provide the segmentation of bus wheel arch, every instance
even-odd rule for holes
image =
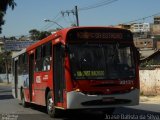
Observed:
[[[54,100],[53,102],[51,91],[49,91],[47,95],[46,102],[46,106],[47,112],[49,115],[49,116],[53,118],[54,117],[56,117],[54,104]]]
[[[59,117],[61,113],[60,110],[56,109],[54,105],[54,100],[52,99],[53,95],[52,96],[51,91],[48,91],[48,93],[46,99],[46,107],[48,115],[53,118],[54,117]]]
[[[50,88],[48,86],[45,91],[45,104],[47,107],[47,96],[50,91]]]

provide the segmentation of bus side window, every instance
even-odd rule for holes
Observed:
[[[36,61],[35,70],[37,72],[42,71],[42,47],[41,46],[36,49],[35,60]]]
[[[43,50],[42,55],[42,71],[49,71],[51,68],[51,57],[52,49],[52,45],[50,41],[49,43],[48,43],[44,45],[43,46],[42,52]]]
[[[29,70],[28,69],[28,54],[26,52],[23,57],[23,64],[24,68],[23,69],[23,74],[28,74]]]
[[[17,70],[19,76],[20,74],[21,76],[21,69],[22,71],[21,64],[22,64],[21,61],[22,56],[21,54],[18,58],[18,67],[17,65],[18,69],[18,72]]]

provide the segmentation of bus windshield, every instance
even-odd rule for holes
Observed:
[[[133,79],[135,76],[135,67],[133,55],[133,47],[127,44],[101,44],[89,44],[85,43],[87,44],[70,44],[68,50],[69,48],[69,56],[71,68],[71,72],[73,79],[99,79],[103,80],[108,79],[120,79],[124,78],[129,79]]]

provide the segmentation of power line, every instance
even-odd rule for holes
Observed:
[[[70,15],[71,14],[76,17],[76,22],[77,26],[79,26],[78,13],[78,11],[87,10],[99,7],[107,5],[117,1],[119,0],[104,0],[102,1],[92,5],[86,6],[88,7],[83,7],[78,9],[76,5],[75,7],[76,8],[71,10],[61,11],[61,12],[57,14],[55,18],[54,17],[53,21],[58,21],[56,19],[59,15],[61,13],[62,16],[66,23],[67,22],[68,22],[64,17],[66,13],[69,17]],[[45,29],[43,28],[47,29],[51,27],[52,25],[53,27],[53,22],[51,25],[48,24],[42,28]]]
[[[68,16],[69,20],[66,19],[64,15],[63,18],[66,23],[73,24],[73,22],[70,18],[70,16]]]
[[[42,27],[40,30],[41,31],[45,30],[51,27],[51,25],[52,27],[54,23],[53,22],[51,23],[50,21],[49,23]],[[56,22],[58,20],[62,17],[60,13],[60,11],[52,20]]]
[[[61,18],[63,17],[61,16],[55,20],[49,20],[54,22],[49,22],[51,23],[47,28],[46,26],[45,30],[48,29],[57,23],[58,25],[58,22],[56,22],[61,20],[59,19],[63,20]],[[59,24],[59,26],[60,26],[60,25]]]
[[[73,14],[75,16],[76,20],[76,26],[79,26],[78,11],[78,9],[76,5],[75,8],[72,10],[61,11],[62,16],[64,16],[66,13],[69,17],[70,14]]]
[[[48,29],[54,25],[56,24],[54,23],[57,23],[57,25],[60,20],[61,18],[61,21],[63,17],[60,12],[54,17],[56,18],[49,20],[51,21],[55,21],[53,22],[48,22],[48,24],[47,24],[43,27],[40,29],[42,31]]]
[[[78,16],[78,11],[81,11],[88,10],[100,7],[105,6],[118,1],[119,0],[103,0],[101,1],[96,3],[85,7],[81,7],[76,9],[68,10],[59,12],[54,18],[53,21],[58,22],[59,22],[59,21],[62,17],[65,21],[66,23],[66,21],[69,22],[64,18],[65,14],[69,15],[67,16],[70,17],[70,14],[74,14],[72,16],[76,15],[76,11]],[[121,24],[124,24],[130,23],[146,19],[160,14],[160,12],[149,16],[148,16],[134,20],[127,22]],[[40,29],[44,30],[42,29],[47,29],[54,25],[56,23],[49,23],[42,28]],[[76,20],[78,21],[77,18]],[[70,22],[71,24],[71,19]]]
[[[78,9],[79,11],[92,9],[103,6],[108,5],[114,2],[119,1],[117,0],[105,0],[103,1],[98,3],[85,7],[80,8]]]
[[[145,20],[145,19],[159,15],[160,15],[160,12],[147,16],[137,19],[126,22],[121,24],[124,24],[133,23],[141,20]]]
[[[75,8],[76,9],[71,10],[61,11],[62,16],[64,16],[66,14],[69,16],[71,14],[75,15],[76,19],[76,25],[79,26],[79,20],[78,15],[78,11],[87,10],[99,7],[110,4],[119,0],[104,0],[100,2],[89,6],[80,8],[78,9],[76,5]]]

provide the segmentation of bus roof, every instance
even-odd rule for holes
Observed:
[[[113,27],[109,27],[105,26],[107,27],[101,26],[83,26],[79,27],[75,27],[65,28],[55,32],[51,35],[33,44],[29,46],[28,46],[26,50],[29,51],[35,48],[36,47],[37,47],[43,44],[52,40],[60,37],[64,40],[66,40],[67,33],[72,30],[74,30],[78,29],[76,30],[81,29],[108,29],[117,30],[121,30],[125,31],[129,33],[129,32],[132,33],[130,31],[125,29]],[[64,41],[63,41],[64,43],[66,42]]]
[[[35,48],[54,39],[61,37],[63,40],[65,40],[68,32],[72,30],[85,29],[107,29],[118,30],[122,30],[127,32],[131,32],[130,31],[125,29],[113,27],[109,27],[105,26],[107,27],[101,26],[82,26],[80,27],[74,27],[66,28],[59,30],[55,32],[51,35],[35,43],[34,43],[31,45],[27,47],[21,51],[12,56],[12,58],[13,58],[20,55],[21,54],[25,53],[27,51],[33,50]],[[62,41],[64,42],[66,41]]]

